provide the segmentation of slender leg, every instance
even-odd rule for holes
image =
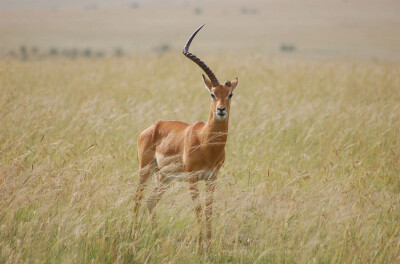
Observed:
[[[150,216],[151,214],[152,228],[154,229],[156,225],[155,226],[155,221],[156,215],[153,211],[154,208],[160,200],[162,195],[164,194],[167,189],[169,185],[168,184],[164,182],[160,182],[154,188],[150,196],[147,201],[147,206]]]
[[[197,219],[199,231],[199,234],[197,240],[198,245],[200,250],[201,250],[202,246],[202,209],[201,205],[199,201],[199,192],[197,184],[197,177],[195,178],[190,177],[189,180],[189,186],[191,197],[195,204],[195,212]]]
[[[207,248],[208,249],[210,248],[211,242],[211,221],[212,213],[213,199],[213,195],[215,188],[215,178],[206,181],[206,197],[205,208],[206,228]]]
[[[133,218],[132,235],[136,234],[135,233],[136,225],[137,223],[138,213],[141,203],[142,198],[143,200],[144,190],[146,186],[146,182],[149,177],[151,174],[153,168],[149,165],[139,170],[139,182],[134,198],[134,214]]]

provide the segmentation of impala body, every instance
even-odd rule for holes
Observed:
[[[139,208],[146,182],[150,176],[154,174],[158,183],[148,200],[147,204],[150,214],[166,189],[168,182],[174,179],[188,180],[192,199],[196,204],[195,209],[200,231],[198,241],[201,245],[202,234],[201,230],[202,216],[201,205],[198,201],[199,194],[197,184],[201,179],[206,181],[206,194],[205,213],[206,219],[207,241],[211,240],[211,222],[213,195],[217,173],[225,159],[225,146],[227,139],[231,97],[238,83],[237,77],[232,82],[228,81],[221,85],[211,70],[199,59],[188,51],[191,42],[196,34],[204,26],[201,26],[190,38],[186,44],[183,53],[201,67],[209,77],[202,75],[204,84],[211,96],[211,104],[207,122],[197,122],[193,124],[189,124],[177,121],[158,121],[140,133],[138,140],[139,180],[139,185],[135,195],[134,231]]]

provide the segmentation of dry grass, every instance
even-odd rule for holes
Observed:
[[[139,132],[157,119],[174,119],[191,122],[207,118],[209,98],[201,83],[200,70],[182,56],[168,54],[161,57],[138,57],[115,59],[61,59],[22,62],[16,60],[0,61],[0,262],[98,263],[120,262],[127,263],[160,262],[183,263],[213,262],[258,263],[391,263],[400,262],[400,65],[394,64],[341,60],[303,60],[240,55],[218,62],[216,57],[207,58],[222,80],[239,76],[240,83],[233,99],[226,163],[220,174],[216,192],[211,253],[199,255],[195,253],[196,222],[187,184],[174,183],[157,207],[157,228],[153,231],[146,211],[142,209],[139,236],[136,241],[130,238],[133,210],[132,198],[137,182],[136,138]]]

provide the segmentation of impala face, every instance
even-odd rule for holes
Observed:
[[[219,121],[223,121],[228,119],[229,115],[231,98],[232,98],[234,89],[235,89],[238,83],[238,79],[236,77],[232,82],[226,81],[224,85],[218,85],[214,87],[210,81],[203,74],[203,80],[205,84],[206,88],[210,93],[212,102],[212,109],[214,116],[215,120]]]
[[[230,107],[230,101],[233,95],[233,94],[230,87],[223,85],[212,88],[210,92],[212,100],[212,103],[214,111],[214,116],[216,120],[218,120],[222,121],[226,119],[227,119],[229,113]]]

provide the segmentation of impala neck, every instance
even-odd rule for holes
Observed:
[[[203,141],[202,143],[206,145],[208,147],[215,149],[221,148],[223,149],[227,140],[228,133],[229,113],[227,119],[222,121],[218,120],[216,120],[214,114],[213,110],[213,106],[210,107],[210,108],[208,120],[203,128],[202,135],[203,133]]]

